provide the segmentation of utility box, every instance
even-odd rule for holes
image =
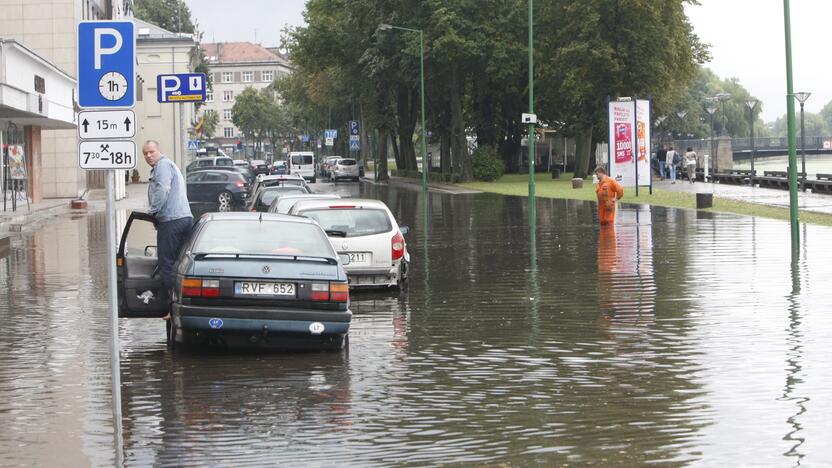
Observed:
[[[713,208],[713,193],[696,193],[696,208],[700,209]]]
[[[579,189],[583,187],[583,179],[581,178],[573,178],[572,181],[572,185],[573,189]]]

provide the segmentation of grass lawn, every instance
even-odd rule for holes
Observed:
[[[573,189],[571,183],[572,173],[562,174],[560,179],[552,179],[549,173],[540,173],[535,176],[537,197],[597,201],[591,178],[585,180],[583,189]],[[635,197],[634,188],[627,187],[622,202],[634,204],[641,204],[696,209],[696,194],[670,191],[654,188],[652,196],[647,187],[639,188],[639,197]],[[789,209],[767,206],[715,197],[714,206],[706,211],[731,213],[743,215],[784,220],[789,221]],[[508,174],[496,182],[471,182],[458,185],[482,191],[507,195],[528,196],[528,174]],[[799,218],[801,222],[832,226],[832,215],[804,211],[800,210]]]
[[[369,173],[374,171],[374,161],[372,160],[366,160],[365,173]],[[388,159],[388,170],[392,171],[397,169],[397,167],[396,163],[394,159]]]

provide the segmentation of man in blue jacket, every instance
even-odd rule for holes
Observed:
[[[178,256],[182,244],[191,231],[193,224],[193,217],[187,197],[185,181],[178,167],[160,152],[156,141],[150,139],[142,146],[145,161],[152,167],[150,181],[148,189],[149,213],[157,219],[157,247],[159,268],[163,286],[169,290],[173,287],[175,280],[175,273],[174,264]]]

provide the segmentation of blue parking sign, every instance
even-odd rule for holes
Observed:
[[[349,120],[349,127],[350,135],[360,135],[360,126],[359,121],[355,120],[351,120],[350,122]]]
[[[118,108],[133,107],[135,103],[135,43],[134,24],[130,21],[85,21],[78,24],[78,86],[79,90],[78,103],[81,108]]]
[[[202,102],[206,100],[207,86],[207,80],[205,74],[199,73],[190,73],[186,74],[163,74],[157,76],[157,99],[159,103],[174,102]]]

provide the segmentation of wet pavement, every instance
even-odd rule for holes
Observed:
[[[413,262],[407,291],[353,294],[354,319],[348,351],[334,354],[267,354],[173,353],[165,346],[161,320],[120,320],[123,433],[125,465],[298,466],[365,466],[463,464],[502,465],[633,465],[660,462],[670,465],[824,466],[832,463],[832,361],[832,316],[828,302],[832,259],[828,244],[832,230],[821,226],[801,226],[801,257],[792,263],[786,222],[676,209],[623,205],[615,229],[598,229],[594,203],[560,200],[538,200],[536,229],[529,230],[526,199],[488,194],[462,195],[431,193],[426,208],[418,188],[346,183],[318,188],[381,198],[411,231],[407,239]],[[0,352],[0,465],[112,466],[113,460],[106,298],[104,219],[101,213],[63,216],[14,239],[10,255],[0,260],[2,337]]]

